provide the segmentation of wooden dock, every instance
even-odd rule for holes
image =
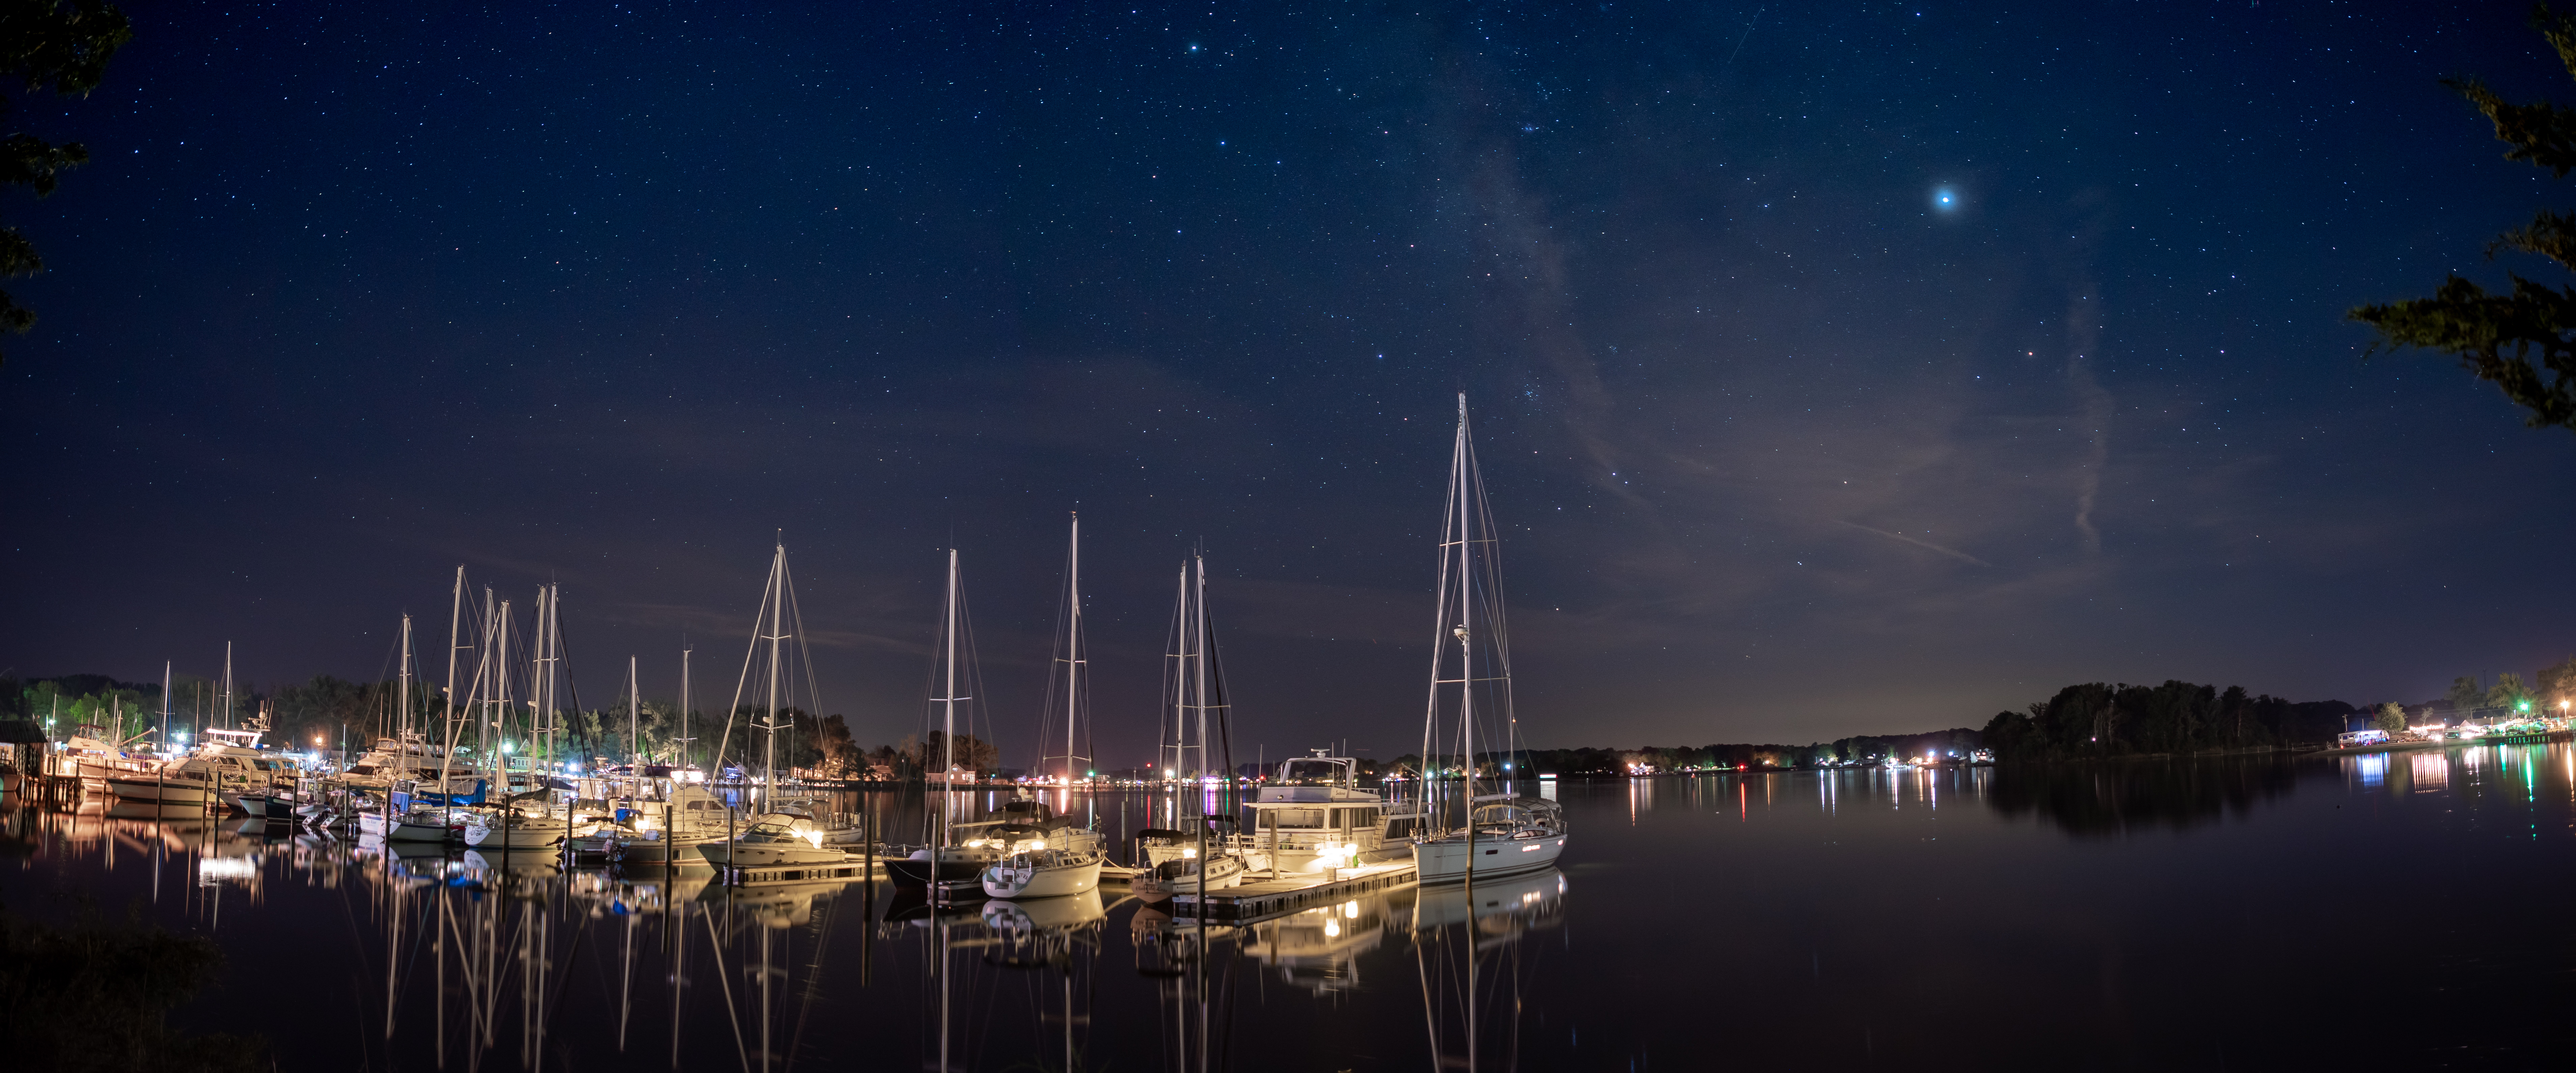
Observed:
[[[842,864],[814,864],[786,867],[718,869],[717,882],[733,886],[779,883],[815,882],[833,880],[862,880],[885,874],[881,861],[873,870],[863,858],[853,856]]]
[[[1309,876],[1245,882],[1236,887],[1214,891],[1204,896],[1204,919],[1211,921],[1245,922],[1298,911],[1364,894],[1417,882],[1415,864],[1410,860],[1340,869],[1334,879]],[[1202,895],[1183,893],[1172,898],[1169,911],[1176,918],[1201,919]]]

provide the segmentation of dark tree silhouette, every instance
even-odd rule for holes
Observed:
[[[2510,400],[2527,411],[2527,426],[2576,428],[2576,289],[2549,286],[2510,272],[2511,293],[2492,293],[2461,276],[2451,275],[2433,297],[2357,307],[2347,315],[2374,328],[2380,337],[2370,350],[2414,347],[2450,353],[2476,378],[2496,383]],[[2493,125],[2497,138],[2511,146],[2504,158],[2533,164],[2563,178],[2576,167],[2576,111],[2545,102],[2523,105],[2509,103],[2478,79],[2444,79],[2444,84],[2468,99]],[[2546,257],[2563,268],[2576,272],[2576,214],[2540,211],[2529,226],[2500,234],[2486,249],[2489,257],[2506,248]],[[2576,77],[2576,20],[2535,3],[2532,24],[2554,48],[2572,77]]]
[[[15,108],[7,91],[13,84],[22,96],[49,89],[59,96],[84,96],[96,87],[111,55],[131,38],[130,24],[121,10],[100,0],[0,0],[0,117],[8,117]],[[82,142],[52,143],[22,130],[0,137],[0,185],[27,186],[40,198],[53,192],[60,172],[89,160]],[[44,265],[34,246],[14,227],[0,225],[0,278],[21,278],[42,271]],[[0,290],[0,329],[23,334],[33,326],[35,314]]]

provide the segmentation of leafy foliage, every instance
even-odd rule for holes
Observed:
[[[2512,672],[2503,672],[2498,675],[2496,683],[2488,690],[2485,699],[2487,707],[2512,712],[2524,710],[2523,705],[2534,701],[2534,695],[2524,684],[2520,674]]]
[[[2416,347],[2451,354],[2475,377],[2497,384],[2512,401],[2526,410],[2528,426],[2576,428],[2576,289],[2554,287],[2510,273],[2511,292],[2495,294],[2454,274],[2429,298],[2356,307],[2347,316],[2374,328],[2380,337],[2371,349]],[[2471,102],[2492,124],[2497,138],[2511,147],[2504,157],[2542,167],[2562,178],[2576,168],[2576,111],[2545,102],[2525,105],[2510,103],[2477,79],[2445,80],[2445,84]],[[2487,255],[2509,248],[2543,257],[2576,271],[2576,215],[2542,210],[2527,227],[2504,233],[2489,244]],[[2576,20],[2536,3],[2532,23],[2557,52],[2572,77],[2576,77]]]
[[[2535,680],[2536,689],[2547,706],[2554,710],[2563,702],[2576,701],[2576,655],[2572,655],[2559,663],[2544,667],[2538,674]]]
[[[109,58],[133,36],[130,25],[122,11],[102,0],[0,0],[0,116],[8,115],[16,104],[5,92],[13,86],[21,96],[46,91],[63,96],[84,96],[98,85]],[[23,186],[42,198],[55,190],[60,172],[88,161],[86,146],[78,142],[54,143],[20,130],[0,137],[0,185]],[[33,245],[14,227],[0,226],[0,278],[20,278],[42,271],[44,265]],[[23,334],[33,326],[34,313],[0,290],[0,329]]]
[[[2476,676],[2461,676],[2454,679],[2444,698],[2454,713],[2464,716],[2485,704],[2486,691]]]

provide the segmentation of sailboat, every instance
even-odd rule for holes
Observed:
[[[408,792],[390,793],[381,806],[362,809],[358,817],[360,834],[388,841],[419,842],[445,842],[451,827],[446,809],[412,803]],[[421,739],[411,724],[412,643],[410,615],[402,615],[398,647],[400,661],[394,723],[395,742],[406,743]]]
[[[1423,805],[1428,810],[1435,781],[1428,777],[1443,737],[1444,715],[1453,718],[1461,763],[1464,824],[1456,829],[1428,829],[1414,837],[1414,856],[1420,881],[1425,885],[1477,881],[1552,868],[1567,844],[1565,817],[1553,801],[1519,798],[1509,791],[1509,770],[1519,742],[1511,696],[1508,639],[1500,585],[1498,539],[1472,446],[1465,395],[1458,396],[1458,419],[1444,518],[1434,656],[1423,740]],[[1476,793],[1481,767],[1476,754],[1480,695],[1499,709],[1488,714],[1503,726],[1501,743],[1487,742],[1498,768],[1493,794]],[[1444,700],[1455,702],[1444,714]]]
[[[1045,838],[1036,841],[1037,848],[1021,849],[991,864],[980,874],[981,885],[988,896],[1003,899],[1028,899],[1058,897],[1096,891],[1106,856],[1097,845],[1069,846],[1070,839],[1058,837],[1051,846]],[[1085,666],[1081,619],[1079,515],[1072,519],[1067,565],[1066,613],[1063,619],[1062,655],[1057,661],[1065,667],[1063,706],[1065,750],[1060,784],[1069,788],[1088,775],[1076,753],[1085,682],[1082,673]],[[1042,751],[1053,738],[1047,724],[1057,710],[1053,693],[1055,684],[1050,674],[1050,695],[1041,724]],[[1042,778],[1049,758],[1042,756],[1039,767]],[[1015,807],[1038,802],[1012,802]]]
[[[776,546],[762,610],[769,620],[764,630],[756,616],[752,651],[746,657],[746,681],[751,660],[759,651],[760,641],[768,641],[766,718],[756,727],[767,732],[763,772],[766,784],[762,802],[765,812],[754,817],[747,828],[730,840],[703,841],[696,844],[696,851],[708,864],[720,868],[793,867],[798,865],[843,864],[847,859],[846,850],[822,845],[819,833],[798,829],[801,816],[777,810],[779,804],[776,736],[782,724],[779,693],[784,675],[782,642],[790,636],[787,630],[787,606],[793,598],[783,542]],[[726,736],[720,741],[730,741],[730,712],[740,712],[740,689],[730,710]],[[795,636],[804,651],[800,613]],[[808,699],[811,700],[810,653],[807,653]],[[719,755],[717,769],[722,770],[722,758]]]
[[[463,833],[467,846],[484,851],[531,849],[558,846],[568,838],[588,831],[576,829],[571,816],[552,807],[554,793],[550,771],[558,718],[562,645],[559,586],[550,584],[539,589],[534,638],[536,649],[531,665],[528,740],[535,755],[529,769],[530,790],[507,796],[498,809],[472,811],[464,818]],[[499,617],[504,625],[500,652],[507,659],[506,627],[509,604],[505,600]],[[505,737],[499,785],[508,786],[507,755],[511,750]],[[506,669],[495,671],[506,710]]]
[[[1271,859],[1252,855],[1240,837],[1211,830],[1216,825],[1233,825],[1234,817],[1207,813],[1204,803],[1207,795],[1223,793],[1232,786],[1234,775],[1230,750],[1230,711],[1209,608],[1204,555],[1194,555],[1181,567],[1170,653],[1171,673],[1165,695],[1171,715],[1168,733],[1162,735],[1163,772],[1174,795],[1171,805],[1174,826],[1137,832],[1143,870],[1131,879],[1131,893],[1148,901],[1235,887],[1252,871],[1272,868]],[[1198,815],[1187,817],[1193,830],[1181,830],[1185,800]]]
[[[1006,806],[1007,819],[960,823],[954,817],[959,770],[955,753],[958,702],[974,698],[958,694],[963,610],[960,592],[958,551],[949,550],[940,637],[943,694],[930,700],[942,707],[942,768],[934,777],[941,789],[941,804],[928,845],[887,863],[888,873],[900,884],[964,893],[981,891],[981,873],[1006,857],[1031,849],[1099,850],[1098,834],[1075,825],[1059,823],[1041,801],[1013,801]]]
[[[695,849],[699,844],[730,838],[736,825],[729,805],[698,782],[685,777],[696,769],[676,764],[685,759],[685,747],[694,740],[688,736],[688,718],[692,701],[690,668],[693,649],[683,648],[678,736],[670,739],[677,753],[660,802],[647,805],[634,824],[634,834],[618,836],[610,853],[621,866],[703,867],[706,861]]]
[[[204,811],[215,799],[215,780],[213,772],[203,761],[185,754],[162,761],[154,771],[114,771],[106,775],[106,788],[121,801],[148,803],[165,808],[173,814]],[[167,749],[171,673],[170,665],[165,661],[161,736]]]

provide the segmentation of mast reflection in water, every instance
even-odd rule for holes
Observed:
[[[2491,911],[2576,880],[2576,754],[2561,743],[2306,759],[2159,760],[2027,770],[1959,768],[1729,774],[1544,783],[1589,835],[1560,870],[1463,887],[1383,889],[1257,921],[1203,923],[1105,891],[1075,898],[934,908],[880,880],[727,888],[686,873],[559,870],[552,854],[439,853],[322,839],[279,825],[30,810],[12,800],[0,815],[0,898],[21,917],[66,921],[88,903],[215,939],[227,958],[219,980],[172,1015],[175,1030],[265,1035],[282,1068],[508,1070],[591,1068],[1039,1070],[1522,1070],[1690,1068],[1721,1062],[1829,1068],[2020,1065],[2285,1066],[2433,1051],[2507,1069],[2548,1053],[2576,944],[2559,929],[2499,925]],[[1210,794],[1177,810],[1165,794],[1049,792],[1060,811],[1091,818],[1123,859],[1138,830],[1232,803]],[[2438,1009],[2447,995],[2478,994],[2481,1016],[2380,1018],[2366,1032],[2313,1032],[2345,1018],[2358,980],[2381,1002]],[[882,792],[840,802],[890,832],[921,829],[925,795]],[[2413,958],[2389,972],[2389,941],[2452,936],[2476,956]],[[993,815],[1009,795],[957,792],[961,815]]]

